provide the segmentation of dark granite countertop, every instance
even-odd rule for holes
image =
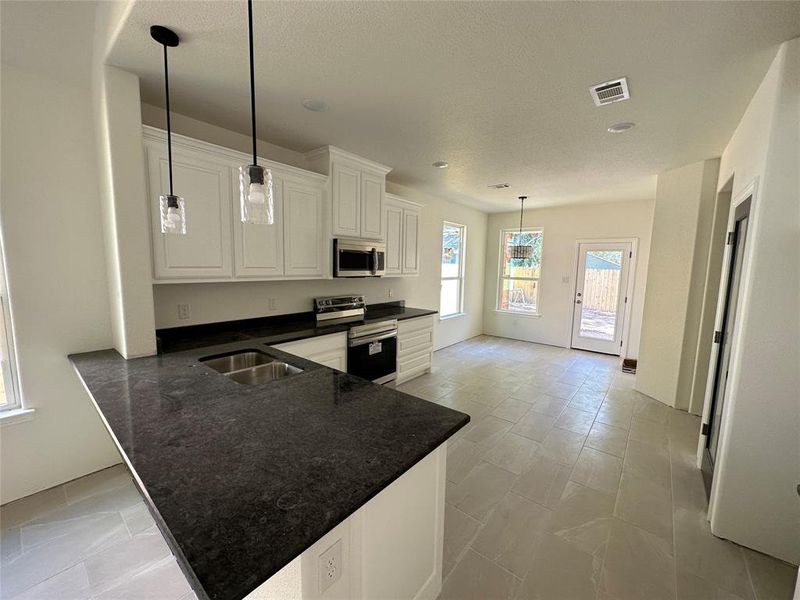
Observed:
[[[467,415],[267,347],[265,339],[251,340],[125,361],[114,349],[69,356],[125,459],[152,512],[200,599],[240,600],[282,568],[469,422]],[[259,349],[306,370],[302,373],[261,385],[240,385],[197,361],[200,357],[243,349]]]
[[[274,344],[283,343],[345,331],[355,324],[366,323],[389,319],[403,320],[435,314],[435,310],[405,307],[403,301],[368,306],[364,320],[341,323],[334,323],[318,326],[312,312],[207,324],[159,329],[156,333],[159,341],[159,352],[166,353],[243,340],[257,339]]]

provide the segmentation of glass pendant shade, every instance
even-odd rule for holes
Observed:
[[[242,223],[272,225],[274,220],[273,184],[271,171],[261,166],[255,165],[240,166],[240,191],[241,219]]]
[[[184,199],[174,195],[161,195],[160,200],[161,231],[163,234],[186,235],[186,219]]]

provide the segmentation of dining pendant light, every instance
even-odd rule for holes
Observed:
[[[163,46],[164,66],[165,94],[169,182],[169,193],[159,197],[161,233],[166,234],[183,235],[187,234],[185,206],[184,199],[174,194],[173,181],[170,106],[168,66],[168,47],[177,47],[180,41],[178,35],[166,27],[155,25],[150,28],[151,37],[157,42]]]
[[[520,214],[519,235],[518,233],[517,244],[510,247],[512,259],[516,259],[523,260],[532,258],[532,245],[521,244],[523,221],[524,201],[528,198],[525,196],[520,196],[519,199],[521,203]]]
[[[248,0],[249,49],[252,140],[252,147],[253,159],[252,164],[240,167],[240,193],[241,219],[243,223],[272,225],[274,221],[274,215],[272,175],[270,170],[258,165],[257,158],[256,119],[254,61],[253,20],[252,0]]]

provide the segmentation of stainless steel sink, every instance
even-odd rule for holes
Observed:
[[[303,370],[278,360],[263,352],[255,350],[247,350],[228,354],[201,358],[200,362],[235,381],[238,383],[252,385],[261,384],[302,372]]]
[[[240,352],[203,358],[200,359],[205,365],[221,373],[226,374],[245,369],[273,362],[275,359],[267,354],[256,350],[248,350]]]
[[[302,372],[302,369],[295,367],[284,362],[276,361],[241,370],[227,374],[229,378],[238,383],[252,385],[257,384],[261,384]]]

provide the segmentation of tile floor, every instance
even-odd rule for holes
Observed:
[[[0,510],[0,555],[0,597],[4,600],[195,600],[194,595],[136,489],[125,467],[119,465],[3,506]]]
[[[400,386],[401,390],[471,414],[472,423],[451,441],[448,452],[444,561],[445,580],[440,600],[536,599],[549,600],[791,600],[797,568],[711,535],[706,518],[707,505],[701,475],[694,465],[700,419],[666,406],[633,390],[634,377],[620,372],[619,360],[601,355],[483,336],[435,353],[433,373]]]
[[[474,421],[449,444],[442,600],[494,599],[599,600],[790,600],[797,570],[783,563],[712,536],[705,520],[706,504],[702,481],[693,464],[699,419],[668,408],[632,390],[633,378],[618,372],[618,361],[599,355],[483,336],[440,351],[434,356],[434,372],[400,387],[404,391],[469,413]],[[189,600],[195,598],[125,470],[119,465],[5,506],[0,511],[0,598],[7,599]]]

